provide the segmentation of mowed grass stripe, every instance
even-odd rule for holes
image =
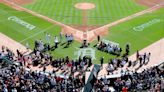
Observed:
[[[75,16],[78,18],[76,19],[75,20],[76,25],[77,24],[81,24],[80,19],[80,14],[82,13],[78,12],[79,10],[75,8]],[[75,4],[77,4],[78,0],[76,0]]]
[[[129,9],[127,8],[128,4],[129,1],[125,2],[121,1],[120,5],[120,9],[122,9],[122,13],[123,17],[126,16],[126,12],[130,12],[129,11],[125,9]],[[124,5],[125,5],[125,6],[124,7]]]
[[[53,19],[55,19],[53,18],[57,19],[59,18],[55,15],[58,15],[58,9],[57,11],[58,7],[56,7],[59,1],[58,0],[54,0],[56,1],[52,3],[54,3],[54,5],[52,5],[50,11],[49,12],[49,16],[50,14]],[[52,14],[52,12],[53,12],[53,13]]]
[[[73,24],[73,19],[72,19],[74,15],[73,13],[72,7],[74,6],[72,4],[73,3],[73,0],[69,0],[70,1],[69,6],[70,6],[68,15],[69,17],[68,17],[68,21],[67,22],[68,24],[71,24],[72,23]],[[71,7],[72,6],[72,7]],[[76,18],[75,19],[76,19]]]
[[[108,19],[107,23],[111,23],[110,22],[112,18],[111,19],[112,14],[111,16],[111,10],[109,6],[108,5],[109,2],[107,1],[109,0],[105,0],[105,7],[104,7],[106,11],[105,11],[107,14],[105,20]]]
[[[122,12],[120,10],[119,2],[116,1],[116,0],[112,3],[114,4],[115,8],[112,8],[113,13],[114,11],[114,16],[111,16],[115,19],[113,20],[117,19],[121,19],[119,18],[123,15],[121,14]],[[113,11],[113,9],[114,9],[114,10]]]
[[[49,7],[44,7],[49,4],[46,4],[49,2],[45,1],[43,1],[45,2],[41,4],[40,11],[38,11],[44,15],[46,15],[46,11],[47,12]]]
[[[73,4],[72,5],[73,6],[73,13],[74,13],[74,15],[76,17],[76,20],[74,20],[73,18],[72,19],[74,21],[74,25],[79,25],[80,23],[77,20],[79,19],[80,16],[78,16],[78,13],[82,12],[76,9],[74,5],[77,4],[77,1],[76,0],[74,0]],[[78,13],[77,13],[78,12]]]
[[[117,13],[115,12],[116,11],[116,10],[115,9],[116,9],[116,6],[114,5],[114,1],[112,5],[110,6],[112,7],[109,7],[111,12],[111,16],[109,16],[113,19],[110,21],[114,21],[116,17],[115,17]],[[114,8],[115,11],[114,11],[113,10]]]
[[[116,3],[119,15],[120,18],[123,18],[124,16],[124,10],[125,6],[124,8],[120,7],[122,6],[122,2],[121,1],[118,3]]]
[[[63,20],[63,16],[65,16],[65,14],[62,14],[63,7],[64,8],[66,8],[62,5],[66,2],[61,1],[63,0],[58,0],[57,4],[57,8],[58,8],[56,12],[57,13],[58,11],[58,18],[59,20]]]
[[[55,19],[56,18],[54,9],[55,10],[56,7],[53,7],[56,6],[57,1],[56,0],[55,1],[53,0],[53,2],[52,2],[54,4],[54,6],[52,5],[49,10],[49,8],[48,15],[50,15],[50,16],[52,19]],[[53,12],[52,14],[51,12]],[[50,2],[50,3],[52,3]],[[54,12],[53,11],[54,11]]]
[[[65,8],[65,10],[63,14],[61,13],[62,18],[62,22],[66,23],[67,24],[68,24],[68,20],[69,8],[67,8],[67,1],[63,2],[65,3],[65,6],[62,8]]]
[[[44,3],[41,3],[39,8],[38,11],[40,13],[44,15],[45,15],[45,11],[43,9],[44,5],[48,2],[44,1]],[[45,6],[45,8],[46,8],[46,7]]]
[[[44,3],[45,2],[41,2],[37,0],[36,3],[37,4],[33,6],[36,6],[34,7],[34,11],[38,12],[39,14],[39,11],[38,11],[40,7],[40,3]]]
[[[107,0],[105,0],[103,7],[104,5],[103,9],[104,7],[104,12],[106,12],[106,14],[103,19],[106,20],[105,23],[106,24],[110,22],[110,17],[108,16],[112,16],[110,14],[110,10],[108,10],[108,6],[107,8],[108,4]]]
[[[97,10],[97,14],[96,18],[98,19],[96,19],[98,23],[97,22],[98,26],[101,22],[102,21],[98,18],[101,16],[101,12],[100,8],[101,4],[100,6],[100,0],[96,2],[96,6],[98,7]]]
[[[123,2],[128,5],[126,7],[127,10],[125,11],[131,12],[131,7],[132,9],[131,4],[131,2],[129,1],[126,3],[127,2]]]
[[[73,17],[71,18],[72,22],[72,23],[69,24],[77,25],[76,20],[78,19],[76,15],[76,11],[74,7],[74,6],[76,3],[75,4],[76,0],[72,0],[72,2],[71,7],[72,5],[71,11],[73,15]],[[77,19],[72,19],[74,18],[75,18]],[[71,16],[71,14],[69,15]]]
[[[98,13],[97,11],[98,14],[97,15],[98,25],[101,25],[102,21],[101,23],[102,19],[100,19],[100,16],[103,17],[103,12],[101,12],[101,8],[102,8],[101,4],[101,0],[99,0],[97,3],[98,9]]]
[[[51,14],[49,14],[50,10],[51,7],[47,7],[43,10],[45,10],[45,15],[48,15],[52,18]],[[52,2],[47,2],[44,6],[50,5]]]
[[[67,2],[70,2],[68,1],[62,2],[64,1],[60,0],[59,5],[60,3],[59,9],[60,7],[59,15],[59,19],[63,21],[65,18],[67,20],[69,15],[69,7],[66,11],[66,13],[64,12],[63,14],[64,8],[67,8]],[[67,21],[67,22],[68,22],[69,21]],[[65,22],[64,21],[64,23],[65,23]]]
[[[70,2],[67,6],[66,8],[68,8],[68,13],[67,15],[68,15],[67,19],[67,23],[70,24],[74,24],[73,19],[74,17],[76,21],[76,19],[77,19],[74,14],[73,9],[74,11],[74,7],[73,4],[74,0],[70,0],[69,2]],[[69,8],[67,7],[71,7]]]
[[[99,25],[101,23],[100,16],[102,16],[101,13],[102,12],[100,6],[101,8],[101,3],[100,2],[102,1],[98,1],[97,3],[96,1],[97,13],[96,11],[97,15],[95,16],[93,16],[93,17],[96,22],[96,19],[98,23],[96,24]]]
[[[106,19],[102,19],[108,15],[104,15],[103,11],[104,13],[105,11],[105,9],[103,4],[105,3],[101,0],[100,0],[101,10],[100,8],[101,12],[100,15],[101,13],[103,17],[102,18],[100,17],[101,22],[99,22],[101,23],[104,22],[102,23],[106,23],[107,19],[105,20]],[[102,24],[100,24],[100,25],[101,25]]]
[[[127,2],[123,2],[121,3],[125,3],[121,6],[126,5],[126,7],[124,7],[124,9],[125,15],[128,10],[130,16],[131,15],[132,15],[134,10],[132,10],[133,6],[131,6],[131,1],[128,0]]]
[[[59,8],[62,10],[58,11],[55,12],[59,12],[58,17],[58,19],[63,21],[64,19],[63,15],[64,17],[66,14],[65,13],[65,9],[66,7],[65,6],[66,2],[61,2],[63,1],[59,0],[60,1],[56,3],[60,5],[59,7],[58,5],[58,9]],[[57,8],[57,7],[53,7],[56,8]]]
[[[54,2],[50,2],[55,4],[51,6],[50,9],[49,13],[48,14],[51,18],[58,21],[58,17],[56,16],[59,15],[55,12],[58,12],[54,10],[57,10],[57,7],[56,7],[58,3],[59,0],[55,0]],[[53,12],[53,13],[52,14],[52,12]]]

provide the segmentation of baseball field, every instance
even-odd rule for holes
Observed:
[[[83,16],[82,11],[74,7],[77,3],[87,2],[95,4],[95,8],[87,11],[87,26],[96,26],[95,30],[96,29],[104,25],[109,25],[116,22],[117,24],[110,26],[108,30],[108,34],[104,36],[101,36],[101,40],[102,39],[120,44],[118,45],[123,48],[123,52],[125,52],[125,45],[130,43],[130,55],[134,54],[138,50],[140,50],[161,39],[164,38],[164,10],[162,2],[164,2],[164,0],[157,0],[158,2],[151,6],[149,6],[136,2],[136,0],[28,0],[32,1],[25,4],[15,3],[19,6],[34,12],[41,15],[45,16],[51,19],[65,24],[70,27],[74,25],[78,26],[83,25]],[[20,43],[24,45],[28,42],[32,50],[34,46],[34,41],[38,39],[42,39],[46,43],[46,39],[45,37],[46,33],[51,34],[51,46],[55,45],[54,44],[54,36],[57,36],[59,38],[60,31],[62,31],[62,26],[58,24],[53,23],[35,15],[19,9],[16,10],[11,7],[3,3],[0,3],[0,32]],[[74,59],[78,58],[77,57],[77,53],[80,49],[81,43],[75,40],[68,48],[64,48],[66,44],[60,46],[56,50],[50,51],[55,57],[55,58],[68,56]],[[93,46],[98,42],[95,38],[90,44],[89,48],[93,50],[96,58],[93,63],[99,63],[100,57],[105,57],[105,61],[108,62],[108,59],[114,58],[115,56],[98,50]],[[122,22],[118,21],[124,18],[126,19]],[[144,11],[148,9],[150,11]],[[143,14],[140,15],[141,11]],[[150,2],[152,1],[154,0],[150,0]],[[20,1],[16,0],[14,1]],[[135,14],[135,18],[134,15],[132,15]]]

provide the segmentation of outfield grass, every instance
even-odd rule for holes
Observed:
[[[123,23],[113,27],[109,29],[109,35],[103,38],[111,41],[118,42],[123,49],[123,51],[126,44],[127,43],[129,43],[131,47],[131,51],[130,53],[132,54],[137,50],[143,49],[145,47],[160,39],[164,37],[164,9],[160,9],[160,10],[154,12],[150,14],[146,14],[129,21]],[[56,35],[59,36],[59,33],[61,29],[60,27],[41,19],[33,16],[27,13],[14,10],[2,4],[0,4],[0,32],[23,44],[24,44],[29,41],[31,48],[32,48],[34,44],[33,43],[35,39],[42,39],[45,43],[45,32],[52,34],[50,35],[52,36]],[[80,43],[79,43],[75,41],[69,48],[64,48],[65,45],[60,47],[54,51],[51,51],[51,54],[53,54],[55,58],[64,57],[68,55],[68,56],[72,58],[76,58],[77,57],[73,54],[79,50],[76,48],[80,47]],[[33,25],[37,26],[36,29],[29,31],[29,30],[14,22],[6,20],[9,16],[16,16],[21,19]],[[154,24],[151,26],[144,29],[143,31],[139,32],[134,31],[132,28],[138,26],[147,22],[153,19],[155,18],[163,20],[160,23]],[[99,61],[100,57],[104,56],[105,58],[106,63],[107,61],[107,60],[112,58],[115,57],[115,56],[99,51],[92,47],[98,42],[95,41],[91,43],[90,47],[96,50],[96,58],[98,59],[93,62],[95,63],[99,63]],[[53,36],[52,38],[51,40],[52,42],[51,46],[52,44],[53,46]]]
[[[82,24],[82,11],[75,8],[74,6],[76,3],[85,2],[90,2],[95,4],[96,6],[96,8],[88,12],[88,25],[103,25],[114,21],[127,16],[135,13],[140,11],[144,9],[146,9],[146,7],[136,4],[135,0],[47,0],[38,0],[33,3],[28,5],[23,6],[25,7],[39,13],[43,15],[45,15],[53,19],[61,22],[66,24],[77,25]]]

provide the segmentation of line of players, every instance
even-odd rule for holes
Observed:
[[[63,42],[64,41],[64,37],[63,37],[62,33],[59,34],[59,38],[58,40],[58,36],[54,36],[54,48],[58,48],[58,44]],[[41,40],[36,40],[35,43],[35,48],[36,46],[39,51],[40,51],[44,49],[44,42],[40,39]],[[65,34],[65,39],[67,43],[67,45],[68,45],[74,41],[74,37],[73,34],[67,35],[69,34]],[[52,38],[50,34],[48,33],[44,33],[46,34],[45,37],[46,43],[49,45],[51,45],[51,38]],[[29,49],[29,43],[27,41],[26,45],[26,48]]]

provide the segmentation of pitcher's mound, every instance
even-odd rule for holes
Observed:
[[[82,10],[90,10],[95,8],[96,7],[95,4],[91,3],[77,3],[76,5],[75,3],[75,8]]]

